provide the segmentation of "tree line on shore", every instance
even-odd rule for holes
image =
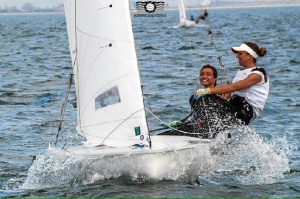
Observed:
[[[18,8],[14,6],[9,7],[7,6],[3,7],[5,8],[0,7],[0,13],[26,13],[43,12],[62,12],[64,11],[64,7],[63,4],[61,4],[54,6],[50,8],[42,8],[36,7],[30,3],[26,3],[20,8]]]

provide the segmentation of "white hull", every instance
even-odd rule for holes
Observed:
[[[158,136],[152,136],[151,138],[152,144],[151,149],[149,146],[139,147],[130,146],[126,147],[111,147],[107,146],[91,147],[87,147],[83,145],[74,147],[67,149],[68,153],[72,153],[75,155],[92,156],[121,155],[147,154],[152,154],[168,152],[188,149],[197,148],[201,148],[208,145],[211,140],[207,139],[201,139],[192,137],[184,136],[177,136],[162,135]]]
[[[196,21],[185,20],[187,21],[180,22],[178,25],[178,27],[185,27],[186,28],[195,27],[198,25],[194,22]]]
[[[183,27],[184,28],[188,28],[195,27],[198,25],[195,22],[195,21],[188,20],[186,16],[185,5],[184,7],[184,2],[183,0],[179,0],[179,4],[178,8],[179,12],[179,24],[176,26],[179,28]]]

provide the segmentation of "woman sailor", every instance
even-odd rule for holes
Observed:
[[[257,58],[265,56],[267,52],[266,48],[263,47],[259,48],[255,43],[249,42],[244,42],[238,47],[232,47],[231,50],[235,53],[240,65],[245,67],[237,72],[232,84],[224,85],[210,88],[202,89],[198,89],[194,94],[196,98],[197,98],[204,94],[226,94],[230,93],[231,97],[229,99],[230,104],[232,104],[234,108],[233,112],[234,112],[236,118],[241,120],[245,125],[248,125],[250,121],[255,119],[262,112],[268,97],[269,91],[269,79],[268,75],[263,68],[257,67],[256,62],[257,62]]]
[[[233,110],[226,100],[222,99],[220,95],[203,95],[200,97],[192,95],[189,101],[191,106],[191,112],[188,116],[181,120],[172,121],[168,126],[172,129],[167,131],[159,134],[162,135],[182,135],[203,138],[213,138],[220,132],[231,127],[233,125],[238,123],[232,113],[229,111]],[[212,89],[216,86],[217,78],[217,72],[216,68],[210,65],[205,65],[200,69],[199,81],[203,87]]]

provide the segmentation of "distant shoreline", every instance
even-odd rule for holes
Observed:
[[[296,3],[292,4],[283,4],[267,5],[269,4],[263,5],[246,5],[242,6],[236,5],[216,6],[195,7],[191,8],[187,7],[186,10],[201,10],[208,9],[206,10],[213,9],[235,9],[252,8],[266,8],[271,7],[269,8],[276,7],[299,7],[300,5],[300,3]],[[178,8],[166,8],[162,11],[158,11],[160,12],[167,11],[171,11],[178,10]],[[143,11],[138,10],[134,9],[131,9],[131,12],[145,12]]]
[[[14,12],[10,13],[0,13],[0,17],[2,14],[2,16],[7,15],[5,16],[14,15],[35,15],[50,14],[62,14],[65,12],[60,12],[60,11],[58,12],[20,12],[12,13]]]
[[[283,4],[267,5],[269,4],[263,5],[247,5],[243,6],[235,5],[231,6],[231,5],[226,6],[222,6],[206,7],[190,8],[186,8],[187,10],[191,9],[189,10],[198,9],[225,9],[242,8],[252,8],[269,7],[298,7],[300,6],[300,2],[299,4]]]
[[[215,9],[227,9],[244,8],[252,8],[269,7],[298,7],[300,6],[300,2],[299,4],[295,3],[296,4],[280,4],[270,5],[266,4],[260,5],[246,5],[242,6],[238,5],[214,6],[210,6],[190,8],[187,7],[186,10],[192,10]],[[178,10],[178,8],[167,8],[164,10]]]
[[[215,6],[207,6],[190,8],[186,8],[186,10],[194,10],[213,9],[234,9],[253,8],[259,8],[278,7],[299,7],[300,5],[300,4],[295,3],[297,4],[285,4],[267,5],[249,5],[241,6],[237,5]],[[0,13],[0,17],[2,15],[32,15],[51,14],[62,14],[65,12],[59,11],[55,12],[18,12],[4,13]],[[167,11],[178,10],[178,8],[165,8],[164,11]],[[133,9],[131,9],[131,12],[139,12],[139,10]],[[158,11],[161,12],[163,11]]]

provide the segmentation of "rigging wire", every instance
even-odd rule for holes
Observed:
[[[159,122],[165,126],[165,127],[160,128],[150,131],[152,132],[161,130],[170,129],[175,131],[180,132],[187,135],[195,135],[199,133],[194,133],[180,130],[169,126],[169,124],[167,124],[163,121],[156,115],[150,110],[146,108],[144,109],[149,113],[155,118],[159,121],[161,121]],[[190,32],[190,28],[188,27],[184,27],[185,33],[187,35],[188,49],[191,52],[188,54],[192,55],[191,54],[197,55],[196,54],[193,50],[191,53],[192,47],[193,49],[191,36]],[[189,60],[185,60],[185,64],[188,65],[189,65]],[[150,108],[151,110],[151,105]]]
[[[228,77],[227,73],[226,72],[226,67],[224,61],[222,60],[222,56],[221,56],[217,47],[215,43],[215,41],[214,37],[213,32],[210,28],[209,22],[209,18],[206,18],[204,24],[205,22],[205,24],[208,28],[208,35],[210,35],[210,42],[211,44],[214,48],[216,52],[218,57],[217,57],[220,67],[222,71],[222,75],[223,79],[225,79],[227,83],[228,84],[232,83],[231,82]],[[204,11],[204,9],[201,4],[200,1],[201,0],[198,0],[199,5],[200,9]]]
[[[165,127],[153,130],[152,131],[152,132],[160,130],[162,130],[170,128],[172,130],[174,130],[180,132],[184,134],[191,135],[195,135],[199,133],[193,133],[185,131],[184,131],[177,129],[174,128],[169,126],[169,124],[168,124],[163,121],[156,115],[148,109],[146,108],[144,109],[148,112],[159,121],[161,121],[159,122],[167,127]]]
[[[215,49],[217,53],[218,57],[217,58],[219,62],[219,64],[222,70],[222,77],[225,78],[225,79],[227,83],[228,84],[232,83],[231,82],[228,77],[226,71],[226,67],[224,61],[223,62],[222,57],[219,53],[219,51],[216,45],[214,40],[213,33],[211,30],[208,30],[208,34],[210,35],[210,39],[211,43]]]
[[[67,89],[65,94],[65,98],[63,103],[61,109],[60,115],[58,128],[56,138],[54,145],[56,146],[56,144],[57,144],[61,129],[62,129],[62,124],[64,120],[65,113],[68,97],[71,92],[71,88],[73,81],[73,74],[70,74],[69,80],[68,82]],[[57,14],[61,14],[61,12],[58,8],[60,7],[58,6],[56,8],[56,12]],[[57,6],[58,4],[59,5],[58,1],[57,2]],[[56,41],[55,43],[60,43]],[[58,27],[56,26],[55,26],[56,28]],[[57,24],[56,22],[55,24]],[[57,36],[56,38],[58,38]],[[66,143],[65,144],[66,146]]]
[[[225,64],[223,61],[215,44],[212,31],[210,30],[208,31],[211,37],[211,43],[214,47],[217,53],[220,66],[223,71],[223,77],[225,77],[228,84],[231,82],[229,80],[226,73]],[[64,114],[65,107],[66,105],[66,101],[70,91],[70,89],[72,82],[72,78],[73,76],[71,74],[70,78],[69,87],[68,85],[68,90],[65,97],[65,101],[62,108],[61,114],[60,123],[58,131],[56,138],[56,140],[55,144],[56,144],[59,134],[59,133],[61,129],[61,125]],[[159,120],[164,124],[167,126],[170,126],[163,122],[150,111],[149,110],[145,108],[145,110],[146,110],[155,117]],[[188,30],[190,28],[185,28],[186,32],[187,32],[188,38],[190,38],[190,36]],[[178,131],[189,134],[193,134],[195,133],[186,132],[178,130],[176,131]],[[189,39],[190,48],[190,49],[192,48],[192,44],[190,40]],[[150,139],[149,143],[151,148],[151,143],[150,134],[149,135],[149,139]],[[209,23],[207,22],[209,21],[205,20],[205,24]],[[201,7],[201,4],[200,5]]]
[[[65,111],[68,98],[68,97],[70,93],[71,87],[73,80],[73,74],[70,74],[69,82],[68,83],[68,87],[65,95],[65,99],[61,109],[60,120],[59,119],[60,123],[59,121],[58,131],[56,137],[55,146],[58,140],[59,134],[62,126],[62,122],[64,118]]]
[[[169,124],[167,124],[160,119],[154,114],[151,110],[152,109],[149,102],[146,104],[149,104],[150,110],[149,109],[145,108],[145,110],[149,113],[155,118],[159,121],[161,121],[159,122],[165,126],[166,127],[164,127],[157,129],[151,131],[152,132],[160,130],[162,130],[170,128],[173,130],[186,134],[195,134],[197,133],[192,133],[176,129],[169,126]],[[191,37],[189,29],[191,28],[187,27],[184,27],[184,29],[188,39],[188,43],[187,48],[188,48],[190,52],[191,51],[193,47],[192,44]],[[189,60],[185,60],[185,65],[188,66],[189,64]],[[194,55],[197,53],[192,52],[188,54],[194,54]],[[149,132],[149,137],[150,139],[150,130]],[[151,145],[151,138],[150,140],[150,147]]]
[[[226,67],[224,61],[222,60],[222,56],[221,56],[217,47],[215,43],[215,41],[214,37],[213,32],[210,28],[209,22],[209,18],[206,18],[205,20],[205,24],[208,28],[208,35],[210,35],[210,42],[211,44],[214,48],[217,54],[217,58],[221,69],[222,71],[222,80],[225,79],[228,85],[229,84],[231,83],[231,82],[228,77],[226,71]],[[213,136],[211,129],[212,128],[210,124],[211,123],[208,123],[209,131],[210,135]],[[204,108],[205,112],[207,112],[206,106],[206,104],[202,97],[202,101],[205,107]],[[198,1],[201,9],[203,9],[199,1],[199,0]],[[209,113],[205,113],[207,114]]]
[[[152,142],[150,132],[149,130],[147,117],[145,117],[147,125],[146,125],[148,132],[148,136],[147,140],[149,144],[150,149],[152,146]],[[141,86],[142,95],[144,96],[144,93],[143,86]],[[145,98],[141,98],[143,99],[143,104],[145,104],[144,99]],[[146,111],[145,114],[146,116]]]
[[[60,116],[58,129],[56,137],[56,140],[54,144],[56,146],[59,136],[60,132],[62,128],[62,123],[64,119],[65,111],[68,99],[68,95],[69,96],[71,92],[71,88],[73,83],[74,78],[74,74],[72,73],[71,73],[69,78],[67,90],[65,94],[65,99],[61,108],[61,111]],[[77,63],[77,50],[74,50],[73,53],[76,53],[75,59],[73,64],[72,65],[72,69],[74,69],[74,68]],[[75,34],[77,39],[76,27],[76,20],[77,22],[76,15],[76,4],[77,2],[75,1]],[[78,99],[76,98],[72,101],[74,107],[74,101]],[[62,149],[63,148],[66,146],[67,142],[63,145]],[[77,45],[77,40],[76,41],[76,47]]]
[[[216,52],[218,57],[217,57],[220,67],[222,71],[222,79],[225,79],[227,83],[228,84],[232,83],[231,82],[228,77],[227,73],[226,72],[226,67],[224,61],[222,60],[222,56],[221,56],[217,47],[215,43],[214,36],[212,31],[210,28],[208,19],[205,19],[204,23],[208,28],[208,33],[210,36],[210,42],[211,44],[214,48]],[[170,128],[170,126],[161,120],[149,110],[145,108],[146,110],[164,125],[168,128]],[[178,131],[185,134],[194,134],[196,133],[185,132],[180,130],[174,129],[172,129]],[[190,28],[185,28],[188,38],[190,38],[190,36],[188,30]],[[200,6],[200,10],[204,10],[201,5],[200,1],[198,0]],[[165,129],[165,127],[164,127],[162,128],[160,128],[152,131],[161,130]],[[209,124],[209,131],[211,135],[211,128]],[[191,41],[190,43],[190,49],[192,46]]]

